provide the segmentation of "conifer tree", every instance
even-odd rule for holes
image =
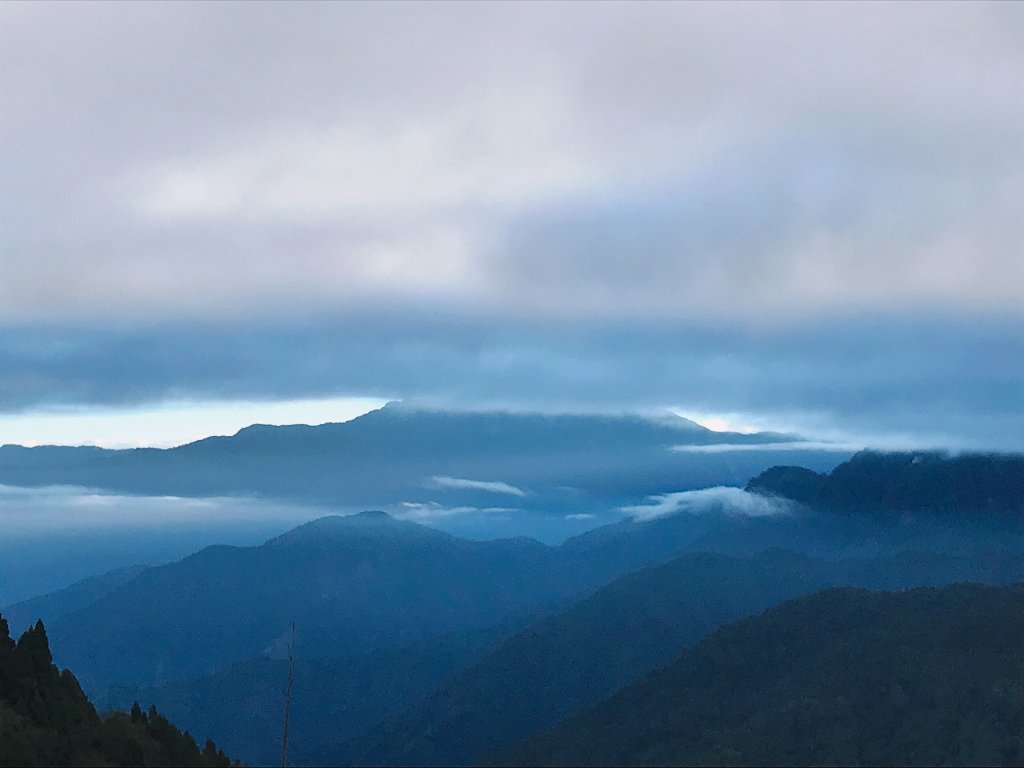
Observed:
[[[230,760],[209,740],[202,752],[188,731],[182,732],[152,706],[146,715],[136,701],[129,714],[117,711],[101,719],[69,669],[60,671],[53,663],[45,627],[40,621],[23,634],[16,643],[11,639],[7,622],[0,616],[0,768],[11,766],[53,766],[100,765],[142,766],[155,765],[192,766],[231,766]]]
[[[133,724],[137,724],[141,723],[144,724],[147,722],[146,717],[137,701],[133,703],[130,712],[130,722]]]
[[[0,614],[0,701],[7,697],[12,683],[11,676],[11,666],[15,645],[9,634],[9,629],[7,621]]]
[[[52,658],[44,625],[40,619],[35,625],[24,633],[18,641],[15,649],[19,667],[19,671],[34,677],[44,675],[49,672],[52,665]]]

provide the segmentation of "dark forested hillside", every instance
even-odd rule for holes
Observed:
[[[749,481],[747,490],[778,495],[821,509],[856,509],[873,515],[911,512],[965,516],[978,515],[1024,520],[1024,454],[962,454],[953,456],[940,452],[893,452],[861,451],[825,475],[800,467],[773,467]]]
[[[893,558],[826,561],[774,550],[750,559],[710,554],[687,554],[661,566],[627,574],[565,611],[527,627],[450,680],[434,694],[408,712],[323,755],[323,764],[390,765],[445,765],[474,763],[490,751],[552,725],[675,658],[684,649],[721,625],[755,613],[790,598],[832,585],[855,585],[884,588],[945,584],[965,579],[1002,584],[1024,579],[1024,561],[1016,554],[967,558],[907,552]]]
[[[833,589],[790,601],[761,615],[724,627],[663,669],[554,728],[493,756],[496,765],[1019,765],[1024,754],[1024,585],[1000,588],[958,584],[942,589],[920,589],[902,593],[876,593],[854,589]]]
[[[403,647],[382,644],[373,650],[321,659],[299,655],[295,661],[289,725],[289,761],[295,765],[315,765],[326,747],[362,732],[386,718],[401,713],[437,688],[449,676],[490,648],[509,632],[500,626],[486,631],[451,634]],[[136,701],[155,705],[173,721],[199,735],[214,734],[218,743],[229,753],[252,765],[275,764],[280,758],[280,730],[288,659],[261,657],[240,662],[212,675],[152,688],[114,688],[106,698],[110,705],[125,707]]]
[[[145,713],[136,704],[129,713],[115,712],[100,717],[80,687],[74,675],[68,670],[61,671],[53,664],[45,628],[39,621],[15,642],[10,636],[7,621],[0,616],[0,766],[217,766],[231,766],[230,760],[209,740],[201,750],[188,732],[183,733],[154,708]]]

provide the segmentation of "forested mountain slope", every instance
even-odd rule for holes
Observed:
[[[758,616],[722,628],[668,666],[550,730],[492,756],[491,765],[1019,765],[1024,752],[1024,584],[1000,588],[961,584],[894,594],[835,588],[790,601]]]
[[[551,726],[582,707],[589,706],[672,659],[719,626],[762,610],[790,598],[836,584],[889,588],[943,584],[966,579],[1002,584],[1024,579],[1024,560],[1017,553],[968,558],[908,552],[891,558],[825,561],[782,551],[773,551],[749,559],[710,554],[686,554],[664,565],[627,574],[562,613],[543,619],[520,632],[445,683],[437,692],[406,713],[325,754],[321,762],[366,765],[430,765],[469,764],[482,758],[487,752]]]
[[[747,490],[790,498],[818,509],[853,510],[876,515],[897,513],[968,518],[991,517],[1024,522],[1024,454],[967,454],[951,455],[937,451],[885,452],[864,450],[826,474],[820,474],[803,467],[781,466],[770,468],[748,482]]]

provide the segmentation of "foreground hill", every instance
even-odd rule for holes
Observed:
[[[474,763],[491,751],[554,725],[583,707],[593,705],[623,686],[676,658],[680,651],[724,624],[758,612],[790,598],[836,584],[887,588],[944,584],[967,579],[1003,584],[1024,579],[1024,562],[1018,553],[971,558],[909,553],[892,558],[840,561],[826,561],[775,550],[750,559],[710,554],[687,554],[661,566],[627,574],[560,614],[546,618],[522,630],[453,678],[411,710],[320,756],[322,764],[389,765],[445,765]]]
[[[382,645],[374,650],[321,659],[301,656],[295,660],[289,727],[289,759],[293,765],[314,765],[325,747],[361,733],[385,719],[401,713],[432,692],[452,675],[509,634],[509,628],[498,627],[483,631],[449,634],[407,646]],[[171,683],[155,688],[114,688],[107,694],[107,705],[125,708],[135,701],[153,705],[183,727],[200,737],[212,735],[225,750],[252,765],[271,765],[280,760],[280,733],[285,681],[288,675],[288,660],[263,657],[242,661],[214,674],[198,679]]]
[[[151,687],[217,673],[230,665],[261,656],[280,657],[292,619],[298,624],[300,656],[319,659],[427,644],[452,633],[473,633],[500,626],[515,627],[637,567],[665,561],[710,531],[733,524],[728,516],[671,516],[643,523],[629,522],[552,547],[525,538],[474,542],[378,512],[367,512],[345,517],[325,517],[299,527],[258,547],[210,547],[179,562],[143,570],[122,584],[104,578],[98,598],[74,611],[59,593],[15,608],[22,621],[32,607],[54,609],[51,632],[58,659],[76,669],[87,690],[99,693],[112,683]],[[75,599],[98,585],[88,581],[68,592]]]
[[[148,569],[85,608],[55,619],[50,631],[60,661],[76,669],[87,690],[101,691],[108,683],[151,685],[208,674],[236,662],[262,655],[281,656],[292,620],[298,625],[298,649],[305,658],[325,658],[386,646],[405,645],[453,632],[486,628],[531,612],[582,589],[584,575],[560,568],[549,547],[530,540],[467,541],[375,511],[347,517],[326,517],[297,528],[258,547],[211,547],[179,562]]]
[[[942,589],[921,589],[903,593],[876,593],[851,589],[833,589],[791,601],[760,615],[722,628],[667,667],[550,730],[493,756],[492,765],[883,765],[1018,765],[1024,757],[1024,645],[1024,585],[1000,588],[958,584]]]
[[[230,766],[232,762],[209,740],[201,751],[188,732],[183,733],[153,708],[146,714],[136,705],[129,714],[116,712],[100,717],[79,686],[73,674],[69,670],[60,671],[52,662],[46,631],[41,621],[25,632],[16,643],[10,638],[7,621],[0,616],[0,766],[17,766]]]

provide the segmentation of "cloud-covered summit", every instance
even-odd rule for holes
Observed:
[[[245,328],[205,326],[97,331],[75,328],[0,328],[0,411],[16,412],[58,406],[100,405],[119,408],[185,397],[211,401],[323,398],[346,395],[416,398],[443,407],[588,412],[675,407],[694,412],[739,412],[759,417],[758,427],[878,446],[880,436],[893,436],[897,445],[1024,449],[1024,323],[1011,318],[993,319],[922,317],[852,318],[760,332],[726,327],[694,327],[659,324],[539,327],[451,318],[401,316],[385,321],[357,317],[350,324],[253,325]]]

